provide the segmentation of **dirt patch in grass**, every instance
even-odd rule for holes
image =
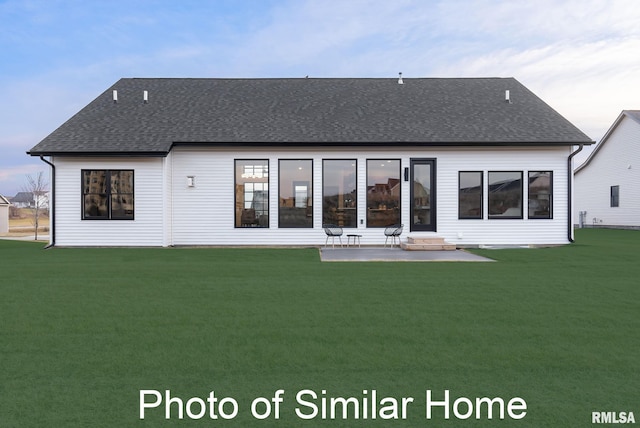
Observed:
[[[35,232],[35,225],[34,210],[27,208],[19,208],[16,215],[9,217],[9,235],[14,234],[26,234]],[[49,230],[50,222],[49,215],[40,213],[38,221],[38,232],[46,232]]]

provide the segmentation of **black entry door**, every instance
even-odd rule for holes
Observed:
[[[411,187],[410,191],[411,203],[410,222],[411,220],[411,231],[436,231],[436,208],[435,204],[436,200],[435,171],[436,163],[435,159],[411,159],[410,165],[411,165],[410,175]]]

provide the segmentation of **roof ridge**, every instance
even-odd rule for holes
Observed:
[[[303,77],[123,77],[118,80],[207,80],[235,80],[239,81],[260,80],[392,80],[397,81],[398,76],[386,77],[332,77],[307,76]],[[403,75],[402,79],[415,80],[516,80],[515,77],[508,76],[504,77],[497,76],[475,77],[407,77]]]

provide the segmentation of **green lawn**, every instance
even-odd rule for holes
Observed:
[[[317,249],[42,249],[42,244],[0,240],[0,427],[142,427],[146,426],[299,427],[369,427],[464,426],[581,427],[591,425],[591,411],[632,412],[640,423],[640,231],[578,230],[575,244],[557,248],[477,251],[498,263],[320,263]],[[311,389],[321,397],[369,397],[375,389],[379,397],[413,397],[404,420],[350,419],[304,420],[295,415],[296,406],[308,415],[312,409],[296,402],[296,392]],[[444,419],[444,410],[437,408],[429,421],[425,418],[425,390],[440,402],[449,389],[451,402],[460,397],[524,398],[528,408],[523,420],[470,419]],[[212,390],[218,398],[231,397],[238,403],[238,415],[232,419],[178,419],[177,406],[172,407],[172,420],[165,421],[164,406],[146,410],[144,421],[139,418],[139,390],[167,390],[186,401],[193,397],[207,398]],[[279,418],[255,419],[251,413],[251,401],[258,397],[272,398],[277,389],[285,390]],[[232,408],[228,400],[222,410],[229,414]],[[192,415],[201,409],[193,400]]]

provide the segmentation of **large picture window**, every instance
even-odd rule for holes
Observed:
[[[357,227],[357,196],[356,177],[357,165],[356,160],[323,160],[323,224],[333,224],[343,227],[349,227],[353,228]]]
[[[552,219],[552,213],[553,197],[552,186],[553,182],[552,178],[553,176],[551,171],[530,171],[528,174],[528,217],[531,219]]]
[[[235,227],[269,227],[269,167],[268,160],[235,160]]]
[[[82,170],[82,219],[113,220],[134,220],[134,174],[133,170]]]
[[[376,159],[378,160],[367,160],[367,227],[385,227],[391,225],[400,223],[400,160]]]
[[[312,185],[313,171],[313,165],[312,160],[280,160],[278,173],[279,179],[279,227],[284,228],[313,228],[313,189]]]
[[[489,214],[489,219],[519,219],[523,218],[523,187],[522,180],[523,174],[521,171],[491,172],[488,173],[488,182],[489,192],[488,196]]]
[[[459,181],[458,214],[460,219],[483,219],[483,173],[480,171],[461,171],[459,174]]]

